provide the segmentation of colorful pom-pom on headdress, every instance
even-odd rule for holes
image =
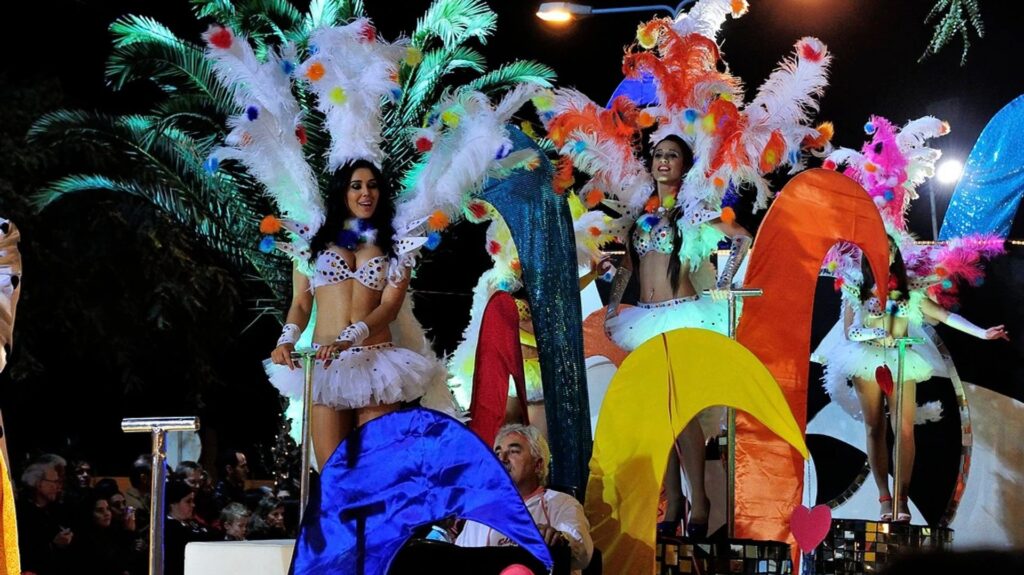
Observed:
[[[301,109],[291,90],[291,79],[283,63],[292,61],[295,56],[293,46],[285,46],[280,53],[269,52],[263,62],[259,60],[249,42],[244,38],[235,36],[225,28],[213,26],[203,35],[207,42],[207,57],[212,61],[214,73],[231,92],[238,111],[227,121],[231,130],[225,140],[225,146],[214,149],[204,164],[204,168],[213,174],[224,161],[238,161],[250,172],[274,201],[281,214],[289,220],[302,223],[295,229],[317,229],[323,221],[324,213],[317,181],[303,153],[307,133],[301,123]],[[284,222],[275,223],[274,218],[261,221],[261,232],[276,235]],[[273,245],[272,238],[261,242],[261,249]],[[281,134],[295,133],[296,138],[282,138]],[[303,250],[301,246],[290,251],[296,254]]]
[[[317,108],[324,114],[327,127],[332,137],[328,157],[328,169],[332,171],[356,159],[367,159],[381,166],[381,101],[401,89],[397,82],[399,65],[409,56],[408,40],[389,43],[381,40],[369,19],[360,18],[346,25],[316,29],[310,36],[310,43],[316,46],[316,52],[298,67],[297,75],[310,81],[309,87],[317,95]]]
[[[896,127],[888,120],[880,116],[872,116],[865,125],[865,132],[873,137],[864,144],[859,153],[847,148],[838,148],[827,157],[823,166],[832,169],[839,165],[847,165],[843,173],[862,185],[879,208],[887,227],[891,229],[905,231],[907,227],[905,216],[911,201],[917,197],[916,187],[934,174],[934,166],[941,154],[939,150],[930,148],[925,145],[928,139],[943,135],[949,131],[948,124],[930,116],[908,122],[902,129]]]
[[[276,234],[280,232],[282,228],[281,221],[276,217],[272,215],[267,215],[260,221],[259,229],[262,234]]]

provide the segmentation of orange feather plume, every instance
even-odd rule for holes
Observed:
[[[585,203],[588,208],[592,208],[596,206],[601,203],[604,199],[604,193],[601,189],[593,188],[586,194],[585,199]]]
[[[555,193],[560,195],[564,193],[566,189],[572,186],[574,182],[573,169],[571,158],[564,156],[559,159],[552,183]]]
[[[642,26],[637,33],[657,39],[657,52],[635,52],[625,55],[622,72],[629,77],[638,77],[641,71],[646,70],[655,77],[664,96],[663,105],[677,110],[700,105],[696,100],[698,87],[711,84],[719,85],[728,91],[739,91],[740,81],[730,74],[717,71],[717,66],[720,56],[718,45],[712,40],[699,34],[679,35],[672,27],[670,19],[655,19]]]
[[[816,127],[818,137],[806,136],[802,142],[802,147],[809,149],[817,149],[822,148],[829,142],[830,142],[834,134],[834,125],[830,122],[823,122]]]
[[[761,172],[766,173],[772,171],[779,163],[782,159],[785,152],[785,142],[781,134],[777,130],[771,134],[768,142],[762,152],[759,164]]]

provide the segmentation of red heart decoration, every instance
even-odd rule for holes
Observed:
[[[891,396],[894,388],[894,382],[891,370],[887,365],[884,364],[877,367],[875,372],[876,382],[886,396]]]
[[[802,551],[808,553],[814,550],[824,539],[830,530],[831,526],[831,508],[827,505],[822,504],[810,509],[803,505],[798,506],[793,510],[790,520],[792,533]]]

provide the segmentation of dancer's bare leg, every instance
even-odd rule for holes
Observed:
[[[401,404],[397,403],[385,404],[366,406],[357,410],[357,425],[362,426],[372,420],[400,409]]]
[[[867,452],[869,465],[880,496],[880,517],[891,517],[893,508],[888,478],[889,470],[889,462],[887,440],[888,423],[884,416],[883,394],[877,382],[854,378],[855,389],[860,402],[867,438]]]
[[[509,396],[507,400],[504,424],[508,424],[523,423],[523,415],[519,399],[516,397]]]
[[[311,413],[310,430],[314,452],[319,469],[323,469],[327,461],[342,441],[353,427],[353,412],[349,410],[336,410],[328,406],[313,404]]]
[[[543,437],[547,440],[548,439],[548,435],[545,406],[543,402],[537,402],[535,403],[529,403],[527,407],[530,424],[538,429]]]
[[[680,437],[680,444],[682,455],[682,464],[690,489],[692,501],[689,522],[700,524],[707,524],[709,515],[709,503],[706,493],[704,477],[705,477],[705,439],[699,420],[695,416],[685,427]]]
[[[684,500],[680,475],[680,463],[676,446],[673,446],[669,454],[669,458],[664,477],[663,483],[666,500],[666,506],[664,522],[678,523],[683,518],[683,504]]]

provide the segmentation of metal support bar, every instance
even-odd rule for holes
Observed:
[[[635,12],[660,11],[662,10],[674,15],[676,14],[672,6],[664,5],[648,5],[628,7],[598,8],[592,8],[588,13],[594,15],[607,14],[628,13]]]
[[[127,433],[147,432],[151,434],[152,443],[149,542],[149,575],[163,575],[163,557],[166,473],[166,432],[171,431],[197,431],[200,427],[199,419],[195,417],[172,417],[170,418],[127,418],[122,420],[121,426],[123,431]]]
[[[584,8],[590,8],[589,13],[594,15],[605,14],[626,13],[630,12],[665,11],[672,15],[673,18],[678,18],[683,11],[688,5],[692,4],[697,0],[683,0],[674,7],[665,4],[606,8],[592,8],[588,6],[583,6],[575,5]]]
[[[309,497],[309,480],[311,465],[311,456],[312,446],[310,425],[312,402],[312,386],[313,364],[316,353],[312,350],[304,350],[300,352],[292,352],[291,359],[295,360],[302,359],[304,374],[303,408],[302,413],[301,452],[300,489],[300,525],[305,512]]]

